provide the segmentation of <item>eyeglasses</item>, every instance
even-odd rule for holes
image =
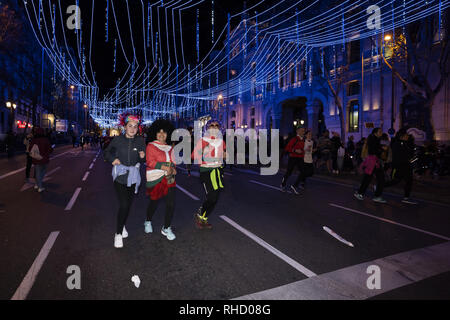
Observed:
[[[220,127],[219,124],[210,124],[209,126],[210,128],[214,127],[219,128]]]

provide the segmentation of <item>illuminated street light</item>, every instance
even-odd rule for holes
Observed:
[[[302,120],[300,121],[301,125],[304,125],[306,123],[304,122],[306,121]]]
[[[11,102],[7,102],[6,104],[7,108],[11,108],[12,104]]]
[[[386,41],[390,41],[392,38],[392,36],[388,34],[386,36],[385,34],[384,40]]]
[[[299,122],[295,121],[293,122],[294,126],[297,126],[299,124],[297,123]]]
[[[15,109],[17,108],[17,105],[15,104],[12,105],[14,110]]]

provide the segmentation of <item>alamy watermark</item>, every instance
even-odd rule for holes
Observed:
[[[193,137],[187,129],[176,129],[171,136],[171,141],[177,143],[174,149],[174,159],[177,164],[192,164],[193,159],[195,164],[199,164],[212,158],[216,161],[221,163],[225,160],[226,164],[247,164],[247,155],[248,157],[248,164],[261,164],[260,175],[274,175],[278,173],[279,167],[279,129],[259,129],[258,132],[254,129],[248,129],[245,131],[242,129],[227,129],[224,137],[220,130],[214,129],[209,129],[203,133],[198,121],[194,123]],[[204,139],[208,140],[212,137],[216,142],[225,141],[226,152],[224,154],[222,144],[218,143],[212,143],[207,147],[200,150],[201,154],[192,159],[191,139],[194,139],[194,146],[198,146],[199,140]]]

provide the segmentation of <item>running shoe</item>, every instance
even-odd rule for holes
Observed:
[[[300,195],[301,193],[301,191],[299,187],[297,186],[295,186],[291,185],[290,188],[296,195]]]
[[[405,197],[402,201],[404,203],[409,204],[416,205],[419,203],[412,200],[409,198]]]
[[[39,188],[36,184],[34,187],[35,190],[38,190]]]
[[[152,225],[151,221],[146,221],[144,224],[145,229],[145,233],[151,233],[153,232]]]
[[[381,197],[376,197],[372,199],[374,200],[372,201],[379,203],[387,203],[387,201]]]
[[[198,229],[203,229],[205,227],[203,223],[203,221],[199,214],[196,213],[194,216],[195,224]]]
[[[209,222],[208,224],[208,219],[206,218],[207,219],[202,219],[203,228],[208,229],[212,229],[212,226]]]
[[[125,227],[124,225],[122,233],[122,238],[124,239],[128,237],[128,233]]]
[[[46,190],[45,189],[45,188],[40,188],[39,187],[38,192],[41,193]]]
[[[163,227],[161,230],[161,233],[165,236],[166,236],[168,240],[173,241],[171,240],[175,240],[176,237],[172,231],[171,227],[168,227],[167,229]]]
[[[123,239],[122,235],[118,234],[115,235],[114,243],[114,247],[117,248],[122,248],[123,246]]]
[[[354,195],[355,198],[361,201],[364,200],[364,196],[360,194],[357,192],[355,192]]]

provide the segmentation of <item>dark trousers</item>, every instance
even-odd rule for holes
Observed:
[[[364,195],[366,191],[369,186],[374,175],[376,176],[377,182],[375,197],[380,197],[383,191],[384,185],[384,171],[382,166],[378,167],[380,168],[375,168],[371,175],[365,174],[364,175],[361,185],[358,192],[359,194]]]
[[[296,157],[289,157],[287,170],[286,173],[283,178],[282,185],[286,186],[288,178],[290,177],[296,167],[298,168],[299,172],[299,174],[294,186],[299,186],[300,182],[304,182],[304,158]]]
[[[388,187],[396,185],[402,181],[403,179],[405,182],[404,193],[405,197],[409,198],[411,193],[413,181],[413,171],[411,165],[408,163],[393,167],[392,176],[392,180],[389,181],[385,183],[385,187]]]
[[[167,195],[163,198],[165,201],[166,210],[165,213],[165,217],[164,228],[167,228],[171,226],[172,219],[174,214],[175,204],[175,188],[171,187],[173,188],[169,188]],[[157,209],[158,205],[160,199],[156,200],[150,200],[150,202],[147,209],[147,221],[152,221],[154,215]]]
[[[218,201],[221,189],[217,189],[219,190],[212,190],[208,192],[206,196],[206,200],[203,203],[201,209],[202,210],[201,214],[205,214],[205,217],[208,217],[214,209]]]
[[[30,174],[32,165],[32,159],[29,154],[30,153],[26,153],[26,161],[27,159],[26,166],[26,178],[28,179],[30,178]]]
[[[204,217],[209,217],[213,211],[218,201],[221,190],[223,190],[223,174],[224,176],[223,168],[215,169],[215,174],[211,175],[211,171],[200,172],[200,179],[203,185],[206,194],[206,198],[201,207],[201,213],[199,214],[206,216]],[[216,185],[216,190],[214,186],[214,185]]]
[[[132,187],[127,187],[127,185],[121,184],[117,182],[114,182],[114,185],[119,203],[119,209],[117,217],[117,225],[116,234],[121,234],[128,218],[135,190],[135,185],[130,186]]]

